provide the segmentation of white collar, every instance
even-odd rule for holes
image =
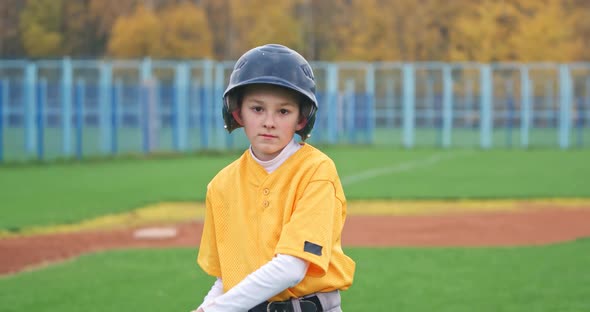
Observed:
[[[301,148],[301,145],[296,142],[294,137],[283,149],[276,157],[270,160],[266,161],[259,160],[254,154],[252,150],[252,145],[249,149],[251,155],[255,161],[261,165],[269,174],[273,172],[293,154]]]

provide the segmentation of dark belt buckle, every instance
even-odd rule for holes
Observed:
[[[266,312],[292,312],[294,311],[293,307],[293,303],[290,301],[282,301],[280,302],[270,302],[266,307]],[[303,300],[299,300],[300,307],[302,312],[317,312],[318,308],[314,302],[309,300],[301,299]]]
[[[287,302],[270,302],[267,306],[266,312],[291,312],[293,311],[291,302],[289,301],[285,301]]]
[[[318,310],[318,308],[314,302],[312,301],[306,300],[304,299],[299,301],[301,309],[302,312],[317,312]]]

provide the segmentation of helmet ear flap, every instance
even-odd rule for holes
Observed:
[[[234,130],[241,127],[241,126],[238,122],[233,115],[233,112],[239,109],[238,100],[239,102],[239,97],[235,92],[231,92],[224,97],[224,100],[222,112],[225,125],[224,124],[224,128],[230,133]]]
[[[301,138],[303,142],[304,141],[309,138],[311,137],[311,132],[314,126],[316,118],[316,114],[317,110],[316,106],[311,103],[308,102],[301,106],[306,106],[306,104],[309,108],[309,113],[305,112],[306,125],[300,130],[296,132]]]

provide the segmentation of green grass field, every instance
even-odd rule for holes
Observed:
[[[590,311],[590,271],[587,267],[590,262],[590,239],[547,246],[512,248],[356,248],[346,250],[357,263],[356,281],[350,290],[343,293],[344,311],[416,311],[420,312],[501,311]],[[348,199],[400,198],[404,199],[519,198],[590,197],[588,182],[590,175],[590,150],[535,150],[419,149],[407,150],[388,148],[331,147],[323,150],[336,161]],[[0,166],[0,228],[16,230],[30,226],[69,223],[110,213],[129,211],[158,201],[195,201],[204,199],[206,185],[217,171],[235,158],[238,154],[225,154],[137,159],[98,160],[83,162]],[[0,311],[188,311],[198,305],[214,279],[203,274],[194,261],[197,253],[196,247],[187,249],[170,249],[113,251],[88,255],[41,269],[0,278]]]
[[[342,294],[344,311],[365,311],[466,312],[519,312],[590,311],[590,304],[587,295],[590,291],[590,272],[587,267],[590,260],[590,239],[550,246],[517,248],[392,248],[374,249],[362,248],[346,249],[347,253],[357,261],[357,269],[353,286]],[[110,311],[189,311],[197,306],[212,284],[213,278],[203,274],[194,263],[197,249],[169,249],[165,250],[143,250],[115,251],[83,256],[74,261],[55,265],[39,271],[22,273],[18,275],[0,279],[0,299],[3,311],[89,312]]]
[[[586,185],[590,174],[590,150],[497,150],[485,151],[465,149],[438,150],[434,149],[421,149],[405,150],[386,148],[331,147],[324,150],[335,160],[348,199],[402,198],[406,199],[509,198],[590,197],[590,188]],[[203,155],[148,159],[127,159],[63,163],[48,165],[24,165],[0,166],[1,229],[16,230],[26,226],[69,223],[110,213],[129,211],[151,203],[162,201],[187,201],[204,200],[207,183],[218,170],[236,158],[238,154]]]

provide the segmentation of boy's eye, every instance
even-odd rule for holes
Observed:
[[[263,110],[262,107],[256,106],[251,108],[253,109],[252,110],[256,112],[261,112]]]
[[[281,114],[285,115],[289,113],[290,111],[286,109],[281,109],[280,111],[280,115]]]

